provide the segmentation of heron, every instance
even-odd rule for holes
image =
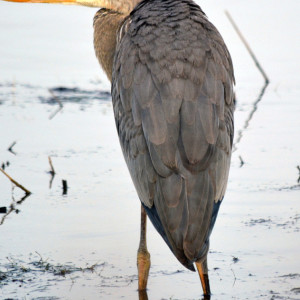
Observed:
[[[147,216],[181,265],[192,271],[198,271],[205,298],[211,295],[209,282],[207,260],[210,236],[226,189],[230,165],[234,131],[234,72],[230,54],[220,34],[199,6],[191,0],[10,0],[16,2],[77,4],[101,8],[94,16],[94,45],[96,57],[111,83],[111,91],[115,122],[121,147],[134,185],[141,203],[141,217],[140,240],[137,256],[138,278],[138,290],[146,290],[150,266],[150,255],[147,249],[146,234]]]

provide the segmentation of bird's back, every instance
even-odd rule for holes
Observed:
[[[234,78],[231,58],[221,36],[202,11],[195,3],[189,0],[147,0],[141,2],[124,21],[119,31],[112,75],[112,94],[116,124],[124,156],[139,197],[145,208],[150,219],[180,262],[193,271],[193,263],[207,254],[210,234],[216,218],[219,206],[224,196],[227,183],[233,135],[233,88]]]

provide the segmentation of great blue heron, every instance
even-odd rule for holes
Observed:
[[[94,45],[97,58],[112,84],[112,98],[116,125],[123,153],[134,184],[141,202],[141,234],[137,260],[139,277],[138,289],[142,291],[146,289],[150,265],[150,256],[146,244],[146,214],[153,224],[178,260],[187,268],[194,271],[194,262],[198,270],[205,295],[210,296],[207,262],[209,240],[226,187],[230,163],[234,127],[233,123],[234,97],[233,89],[234,77],[230,55],[222,38],[215,27],[210,23],[200,7],[191,0],[50,0],[11,0],[15,2],[42,2],[84,5],[102,7],[96,14],[94,20]]]

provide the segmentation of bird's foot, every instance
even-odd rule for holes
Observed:
[[[146,290],[140,290],[138,291],[139,295],[139,300],[148,300],[148,298]]]
[[[141,291],[146,290],[149,272],[151,263],[150,260],[150,254],[146,249],[140,250],[139,248],[137,256],[138,277],[138,290]]]
[[[210,299],[211,294],[210,289],[209,279],[208,275],[207,258],[205,258],[205,259],[201,261],[197,261],[196,264],[202,286],[204,295],[204,298],[202,298],[206,300]]]

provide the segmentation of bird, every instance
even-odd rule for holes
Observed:
[[[55,3],[86,5],[100,8],[94,16],[94,45],[96,57],[111,83],[111,93],[116,127],[119,137],[120,145],[141,205],[141,217],[140,240],[137,256],[138,278],[138,291],[146,291],[151,261],[146,239],[147,217],[149,219],[179,262],[189,270],[198,271],[204,295],[209,300],[211,293],[209,281],[207,260],[210,236],[225,194],[228,180],[234,132],[235,83],[232,59],[223,39],[214,25],[210,22],[200,6],[191,0],[10,0],[14,2]]]

